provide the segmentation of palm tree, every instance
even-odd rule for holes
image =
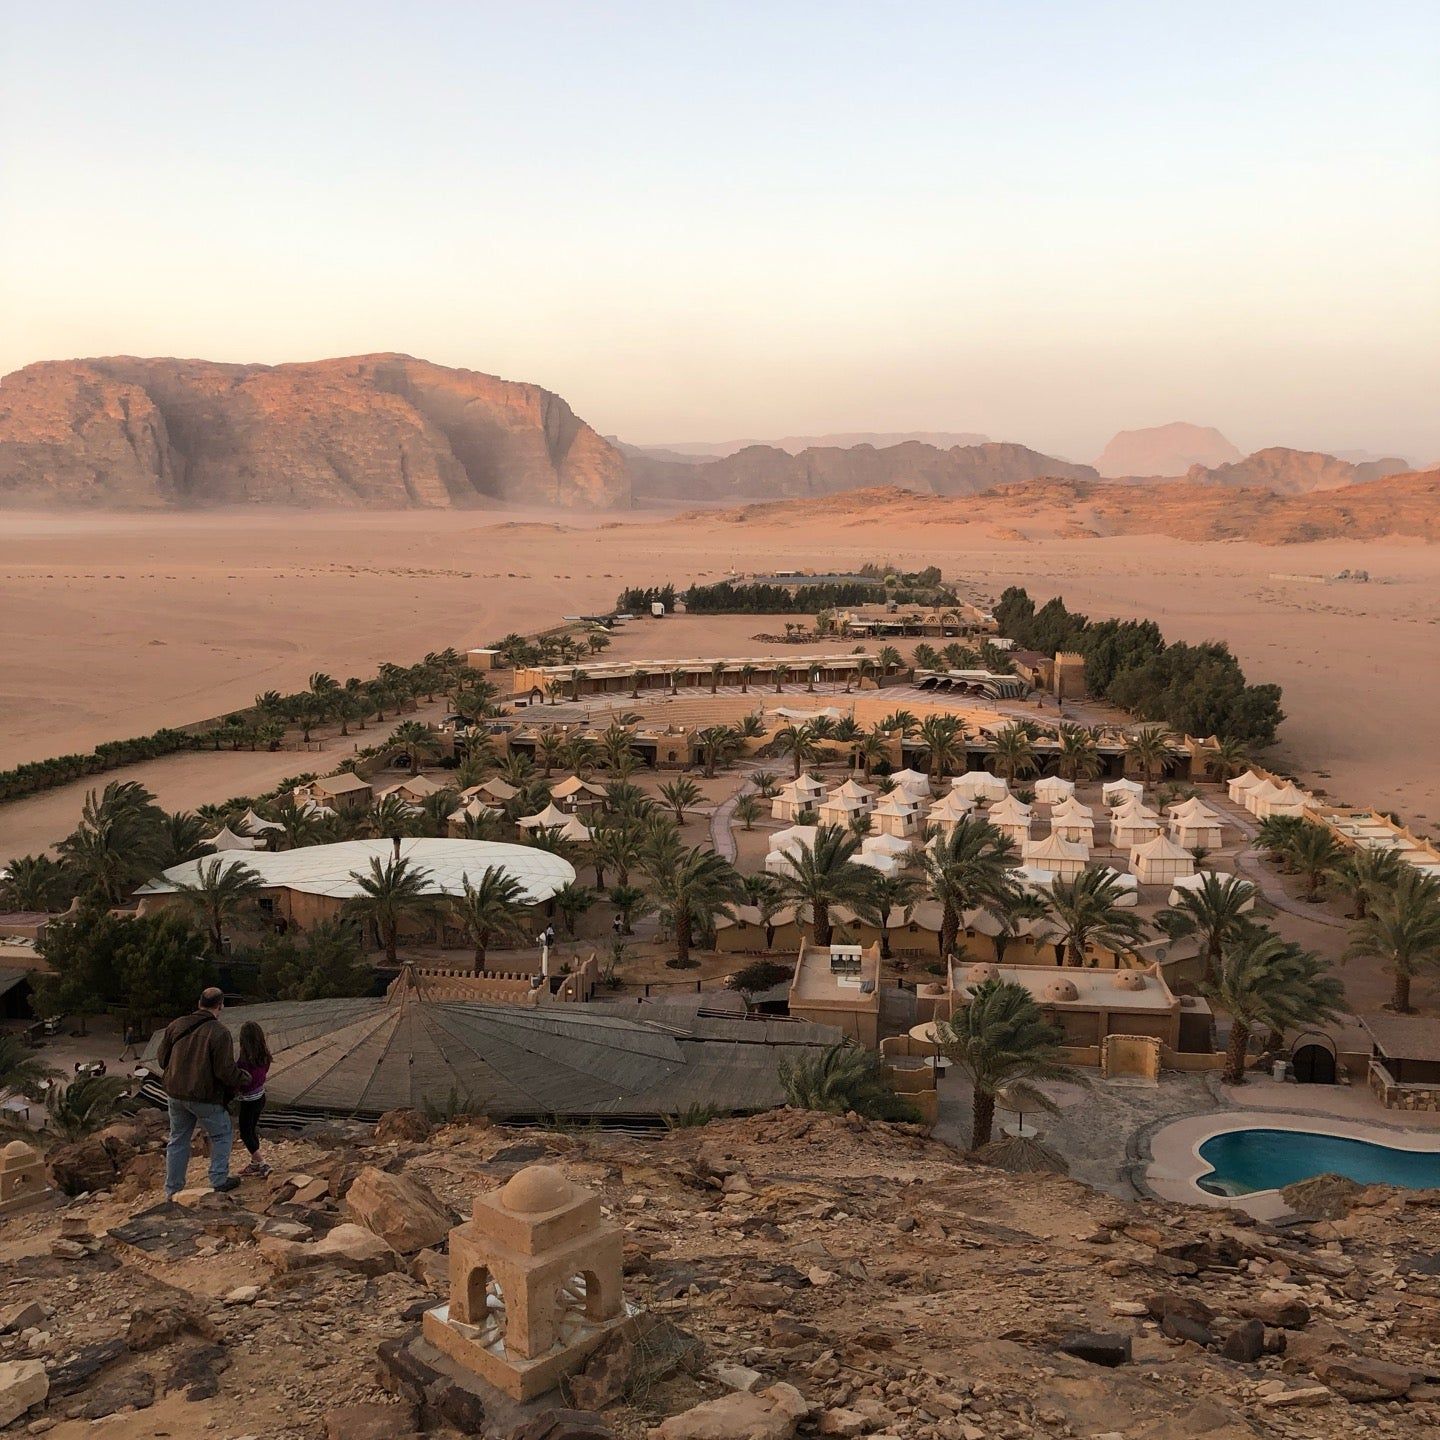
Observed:
[[[633,732],[627,727],[612,721],[598,737],[598,749],[607,767],[614,771],[618,771],[624,762],[633,756]]]
[[[1156,924],[1172,938],[1196,936],[1205,955],[1205,980],[1211,984],[1217,983],[1224,950],[1252,923],[1245,917],[1258,894],[1254,884],[1237,876],[1221,876],[1209,871],[1202,876],[1200,887],[1183,891],[1178,902],[1156,914]]]
[[[389,794],[376,801],[367,813],[364,827],[376,837],[383,838],[414,835],[417,831],[417,813],[412,805],[397,794]]]
[[[1012,888],[1007,871],[1017,862],[1014,844],[984,819],[965,815],[953,827],[948,835],[937,836],[921,855],[922,873],[932,895],[942,908],[942,923],[939,939],[941,956],[953,956],[965,911],[981,908],[994,913],[1005,903]]]
[[[102,1129],[132,1109],[127,1081],[121,1077],[93,1075],[77,1078],[66,1085],[52,1087],[46,1095],[46,1128],[66,1141],[75,1141]]]
[[[941,775],[955,770],[963,764],[965,754],[964,743],[965,728],[958,717],[942,713],[932,713],[924,718],[919,727],[918,740],[928,753],[927,769],[932,782]]]
[[[621,935],[626,936],[634,935],[633,927],[636,920],[650,911],[651,907],[645,892],[637,887],[629,885],[616,885],[609,890],[607,898],[616,911],[621,921]]]
[[[1125,748],[1126,758],[1134,763],[1140,770],[1146,782],[1151,784],[1162,773],[1169,758],[1172,739],[1170,732],[1163,725],[1147,725],[1137,730],[1129,739]]]
[[[1288,874],[1293,868],[1293,851],[1301,825],[1308,823],[1298,816],[1272,816],[1262,820],[1257,830],[1255,845],[1279,863]]]
[[[793,904],[808,906],[812,917],[814,943],[827,947],[831,941],[830,906],[837,904],[854,904],[860,900],[870,883],[873,872],[855,862],[862,841],[843,827],[825,825],[818,827],[812,845],[789,851],[791,871],[775,877],[778,891]]]
[[[875,926],[879,933],[880,953],[882,960],[891,960],[890,923],[892,913],[897,910],[903,912],[902,923],[908,923],[911,911],[923,888],[920,877],[912,871],[903,871],[893,876],[877,873],[854,903],[853,908],[862,920]]]
[[[597,902],[597,892],[589,886],[573,881],[565,884],[554,893],[552,900],[557,911],[561,914],[566,933],[571,939],[575,938],[578,919]]]
[[[1351,851],[1332,869],[1329,879],[1338,890],[1350,897],[1354,905],[1350,918],[1358,920],[1369,914],[1372,898],[1390,888],[1396,883],[1403,867],[1395,851],[1359,848]]]
[[[181,904],[204,922],[208,930],[212,954],[218,958],[224,954],[224,927],[250,907],[264,884],[259,874],[242,861],[228,862],[223,855],[198,863],[195,881],[176,880],[172,882]]]
[[[912,663],[914,668],[935,671],[941,670],[943,664],[943,659],[939,652],[932,646],[925,642],[916,645],[913,652]]]
[[[686,809],[694,806],[702,797],[702,793],[693,780],[682,777],[659,786],[659,793],[665,802],[674,812],[676,826],[684,824]]]
[[[912,711],[902,708],[896,710],[879,722],[879,729],[887,734],[898,732],[902,739],[909,739],[918,731],[920,722]]]
[[[521,882],[502,868],[487,867],[476,885],[465,875],[463,895],[449,897],[448,906],[455,923],[466,935],[474,949],[474,973],[478,975],[484,972],[487,950],[494,944],[521,940],[530,910],[529,896]]]
[[[754,821],[762,816],[762,805],[758,796],[752,792],[748,792],[737,799],[732,812],[735,819],[740,821],[745,831],[753,831]]]
[[[161,853],[157,863],[162,870],[209,854],[209,848],[203,838],[208,825],[199,816],[188,810],[166,814],[161,827]]]
[[[996,964],[1003,963],[1008,945],[1018,934],[1021,925],[1046,918],[1050,912],[1047,901],[1034,893],[1017,886],[1008,891],[992,910],[1000,927],[993,939]]]
[[[1227,781],[1242,773],[1250,763],[1249,748],[1243,740],[1230,736],[1219,738],[1215,747],[1210,751],[1205,760],[1205,769],[1221,781]]]
[[[82,888],[111,904],[120,903],[137,884],[154,874],[162,857],[165,817],[150,792],[136,781],[109,782],[102,792],[88,791],[78,827],[56,847],[62,864],[81,881]]]
[[[539,734],[535,744],[536,759],[541,767],[543,776],[546,780],[551,777],[554,767],[560,761],[565,745],[565,737],[557,730],[547,730]]]
[[[368,872],[350,872],[350,877],[360,887],[360,893],[345,901],[345,910],[359,919],[372,923],[391,966],[398,964],[397,939],[400,925],[408,917],[420,918],[435,915],[440,907],[439,899],[427,889],[431,874],[427,870],[413,866],[409,859],[396,855],[382,861],[377,857],[371,857]]]
[[[803,723],[798,725],[789,723],[777,732],[773,744],[774,752],[781,755],[789,753],[793,758],[794,778],[798,779],[806,767],[814,762],[820,754],[820,746],[813,724]]]
[[[714,778],[718,764],[727,764],[734,758],[740,747],[740,736],[734,727],[722,724],[703,728],[694,736],[694,743],[702,762],[703,775],[707,778]]]
[[[1419,970],[1440,962],[1440,880],[1424,875],[1409,866],[1403,866],[1392,887],[1370,896],[1370,914],[1353,927],[1344,959],[1363,958],[1378,960],[1393,973],[1394,985],[1390,1008],[1399,1013],[1410,1013],[1410,981]]]
[[[502,834],[502,817],[492,809],[486,808],[476,812],[466,812],[457,825],[458,833],[455,838],[477,841],[494,841],[500,839]]]
[[[317,843],[321,833],[321,818],[311,811],[296,804],[292,796],[288,795],[273,806],[268,817],[284,827],[280,837],[281,848],[291,850]]]
[[[789,1105],[796,1108],[838,1114],[853,1113],[868,1119],[917,1122],[919,1115],[911,1103],[899,1096],[885,1078],[880,1058],[849,1040],[843,1040],[823,1051],[782,1060],[777,1073]]]
[[[637,666],[632,673],[632,688],[630,698],[638,699],[640,690],[649,677],[649,673],[646,669]]]
[[[1099,776],[1102,766],[1101,758],[1095,738],[1089,731],[1078,725],[1064,724],[1059,729],[1058,773],[1063,778],[1073,782],[1091,780]]]
[[[1344,1009],[1343,988],[1318,956],[1260,926],[1250,925],[1225,950],[1216,982],[1202,986],[1202,993],[1232,1017],[1224,1079],[1231,1084],[1242,1084],[1249,1038],[1261,1025],[1277,1031],[1331,1021]]]
[[[1131,952],[1144,938],[1144,923],[1131,911],[1120,906],[1121,889],[1117,877],[1107,870],[1091,868],[1068,880],[1056,879],[1049,894],[1049,917],[1059,931],[1057,941],[1064,947],[1067,963],[1077,966],[1085,965],[1087,948],[1093,944],[1117,952]]]
[[[741,877],[731,864],[718,854],[697,847],[676,852],[672,847],[655,845],[646,856],[646,869],[662,914],[669,922],[674,936],[676,952],[671,968],[690,968],[693,964],[690,953],[696,928],[708,929],[717,916],[727,912],[730,905],[744,897]]]
[[[860,763],[864,778],[868,781],[871,777],[874,765],[886,758],[888,747],[886,737],[877,730],[872,728],[852,743],[852,757]]]
[[[1033,741],[1026,728],[1018,724],[1012,724],[1000,730],[993,736],[993,754],[996,771],[1013,784],[1019,777],[1033,774],[1038,770]]]
[[[0,911],[22,911],[43,912],[61,906],[66,877],[63,867],[47,855],[29,855],[10,859],[0,874]]]
[[[890,645],[886,645],[880,649],[876,658],[883,676],[887,676],[903,668],[903,660],[898,649]]]
[[[973,1092],[972,1151],[990,1142],[997,1096],[1001,1093],[1032,1108],[1054,1111],[1056,1107],[1034,1082],[1067,1077],[1070,1071],[1061,1063],[1061,1033],[1049,1022],[1026,988],[1014,983],[991,980],[974,987],[969,1002],[947,1021],[936,1021],[937,1040],[946,1057],[970,1080]]]
[[[397,726],[387,741],[387,749],[394,750],[403,748],[408,751],[411,777],[419,774],[422,755],[436,756],[440,750],[439,738],[426,725],[418,721],[407,721]]]
[[[46,1083],[58,1077],[61,1072],[48,1065],[15,1034],[0,1034],[0,1096],[17,1094],[36,1102],[44,1095]]]
[[[1303,821],[1295,833],[1289,852],[1292,863],[1305,880],[1304,898],[1311,903],[1318,902],[1323,883],[1343,857],[1342,847],[1327,827],[1312,821]]]
[[[744,903],[755,908],[765,932],[767,950],[774,949],[775,929],[774,920],[784,904],[784,899],[774,878],[767,873],[762,872],[743,876],[743,895]]]
[[[749,662],[745,662],[738,667],[738,676],[741,694],[748,694],[748,686],[755,678],[757,671],[756,666]]]
[[[448,788],[443,788],[423,797],[419,804],[418,827],[422,833],[434,837],[444,837],[447,832],[449,815],[455,810],[459,802],[458,792]]]

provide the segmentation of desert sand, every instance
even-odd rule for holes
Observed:
[[[1440,548],[1404,542],[1322,543],[1281,547],[1129,536],[1087,540],[1045,533],[1030,515],[1023,540],[987,523],[839,523],[831,510],[807,523],[737,524],[717,512],[567,518],[426,511],[351,513],[241,510],[159,515],[10,513],[1,520],[0,605],[8,623],[0,672],[0,766],[90,746],[99,741],[223,714],[265,690],[302,688],[311,672],[370,673],[381,660],[413,661],[429,650],[474,645],[611,605],[623,583],[700,580],[775,566],[846,566],[882,556],[903,565],[937,563],[974,593],[996,595],[1009,583],[1023,583],[1039,601],[1057,593],[1093,615],[1149,616],[1173,639],[1228,639],[1252,679],[1282,684],[1288,718],[1275,759],[1342,801],[1393,808],[1425,830],[1440,813],[1440,762],[1426,745],[1440,701]],[[170,805],[220,799],[304,768],[304,756],[241,755],[157,761],[152,774]],[[623,629],[610,654],[684,656],[764,650],[747,639],[763,627],[754,617],[679,618]],[[14,807],[0,807],[0,855],[22,850],[35,831]],[[1331,574],[1344,568],[1368,570],[1370,584],[1328,583],[1276,577]]]

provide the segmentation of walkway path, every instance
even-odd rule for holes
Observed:
[[[752,780],[747,776],[736,791],[717,805],[711,816],[710,825],[712,849],[733,865],[738,857],[738,850],[731,827],[731,820],[738,800],[747,793],[756,793]],[[757,763],[750,768],[758,770],[766,767]]]
[[[1259,890],[1265,901],[1278,910],[1315,924],[1341,930],[1349,929],[1350,921],[1335,916],[1321,906],[1293,898],[1286,891],[1277,873],[1266,865],[1260,852],[1253,843],[1258,827],[1248,813],[1227,799],[1222,801],[1216,797],[1212,802],[1228,823],[1241,831],[1249,843],[1236,854],[1236,866]]]

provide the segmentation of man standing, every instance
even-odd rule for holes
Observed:
[[[230,1097],[246,1088],[246,1080],[235,1064],[232,1037],[219,1018],[224,1005],[223,991],[213,986],[203,991],[196,1011],[171,1023],[164,1032],[158,1050],[170,1122],[165,1187],[167,1201],[184,1188],[195,1124],[198,1120],[211,1140],[210,1182],[214,1190],[225,1192],[238,1188],[240,1180],[228,1174],[233,1131],[226,1106]]]

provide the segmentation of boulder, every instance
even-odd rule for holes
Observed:
[[[119,1134],[101,1133],[57,1148],[48,1155],[47,1162],[53,1184],[65,1194],[71,1196],[109,1189],[117,1182],[136,1153],[135,1147]]]
[[[219,1337],[214,1327],[204,1313],[186,1300],[162,1300],[144,1304],[133,1310],[126,1335],[126,1345],[131,1351],[140,1352],[157,1348],[185,1332],[213,1342]]]
[[[402,1108],[383,1113],[375,1126],[375,1143],[420,1143],[428,1138],[434,1127],[421,1112],[411,1108]]]
[[[1157,1322],[1163,1322],[1166,1317],[1173,1314],[1207,1326],[1214,1317],[1214,1311],[1203,1301],[1192,1294],[1176,1291],[1163,1291],[1148,1296],[1143,1303],[1149,1316]]]
[[[841,1440],[852,1440],[867,1433],[873,1427],[867,1417],[855,1410],[839,1407],[823,1410],[819,1417],[818,1428],[820,1435],[841,1437]]]
[[[0,1334],[8,1334],[39,1326],[48,1318],[51,1312],[47,1306],[37,1301],[28,1301],[13,1305],[0,1316]]]
[[[1132,1357],[1131,1336],[1116,1333],[1078,1332],[1065,1337],[1057,1347],[1064,1353],[1093,1364],[1112,1368],[1129,1362]]]
[[[1304,1301],[1290,1295],[1267,1293],[1243,1302],[1237,1308],[1239,1313],[1248,1318],[1256,1319],[1271,1327],[1289,1329],[1301,1329],[1310,1323],[1311,1311]]]
[[[1161,1332],[1168,1338],[1181,1341],[1189,1341],[1203,1348],[1208,1348],[1214,1344],[1215,1336],[1205,1324],[1178,1313],[1168,1313],[1161,1323]]]
[[[335,1227],[315,1243],[301,1243],[265,1237],[259,1241],[259,1254],[278,1271],[289,1272],[330,1264],[372,1277],[397,1269],[400,1257],[384,1240],[363,1226],[347,1223]]]
[[[408,1177],[388,1173],[372,1166],[360,1170],[345,1198],[346,1209],[352,1218],[385,1241],[394,1250],[402,1254],[411,1254],[443,1243],[456,1222],[452,1213],[429,1192]]]
[[[39,1360],[26,1359],[0,1362],[0,1427],[6,1426],[46,1399],[49,1392],[49,1382],[44,1365]]]
[[[734,1392],[719,1399],[706,1402],[666,1419],[652,1433],[657,1440],[791,1440],[801,1419],[809,1414],[810,1407],[797,1390],[782,1381],[758,1393]]]
[[[1352,1401],[1380,1401],[1402,1398],[1420,1377],[1407,1368],[1368,1357],[1352,1355],[1336,1355],[1322,1358],[1313,1368],[1314,1377],[1337,1393]]]
[[[543,1411],[512,1432],[508,1440],[614,1440],[614,1433],[600,1416],[584,1410],[555,1408]]]
[[[591,1355],[580,1372],[570,1379],[570,1394],[578,1408],[589,1411],[597,1411],[621,1398],[630,1382],[635,1356],[635,1345],[629,1334],[622,1331],[612,1336]]]
[[[1259,1360],[1265,1349],[1265,1323],[1259,1319],[1251,1318],[1234,1327],[1225,1337],[1221,1352],[1225,1358],[1238,1363],[1253,1363]]]

